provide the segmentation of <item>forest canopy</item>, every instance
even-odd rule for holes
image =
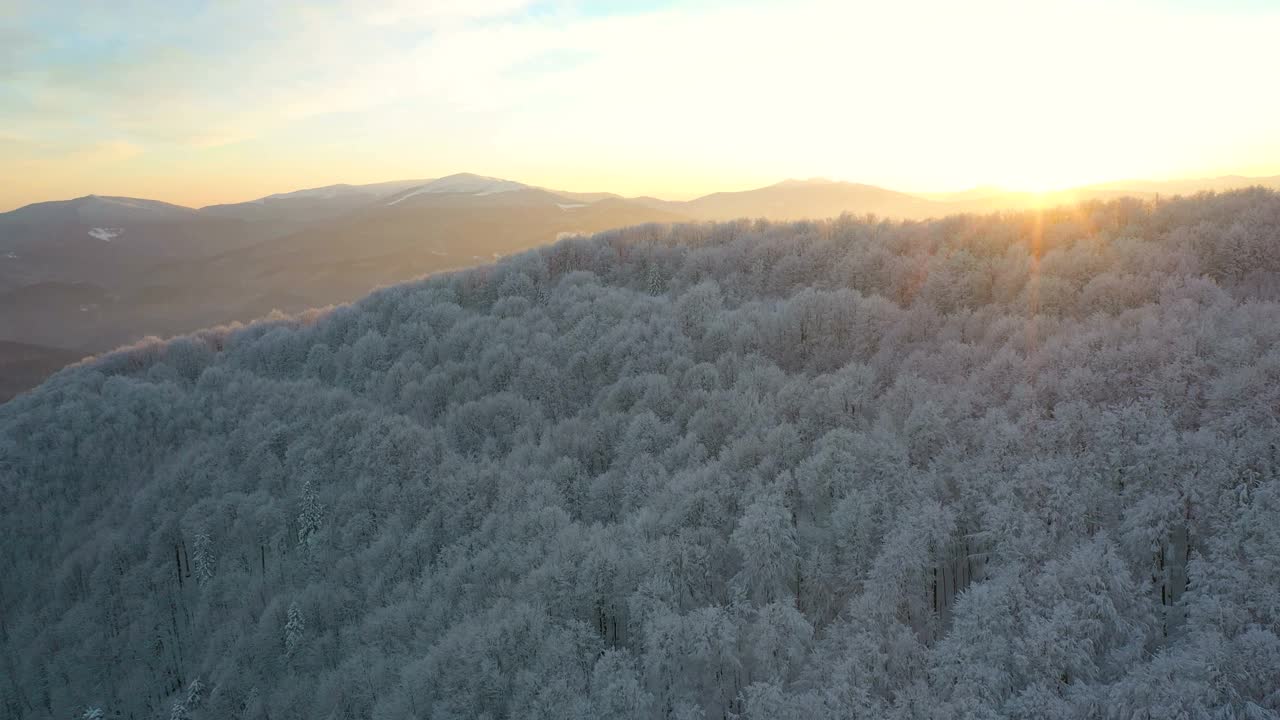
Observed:
[[[650,225],[568,239],[488,266],[383,289],[352,305],[134,346],[61,372],[35,391],[0,406],[0,715],[11,718],[805,718],[1280,718],[1280,195],[1259,189],[1154,202],[1121,200],[1043,211],[908,222],[849,216],[813,222]]]

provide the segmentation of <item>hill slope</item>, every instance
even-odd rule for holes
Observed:
[[[279,193],[246,202],[205,206],[199,210],[204,215],[236,218],[253,221],[277,223],[284,227],[298,228],[316,221],[329,219],[363,208],[406,189],[431,182],[425,179],[416,179],[361,185],[340,184]]]
[[[366,185],[333,185],[274,194],[247,202],[192,209],[144,199],[95,196],[32,205],[0,215],[0,339],[98,352],[154,334],[171,335],[205,325],[253,319],[276,309],[288,311],[349,300],[381,285],[402,281],[423,273],[468,266],[554,239],[560,232],[593,231],[634,223],[747,218],[792,219],[874,214],[892,219],[940,217],[963,212],[987,213],[1130,195],[1145,198],[1254,184],[1279,184],[1276,178],[1217,178],[1159,183],[1128,181],[1043,195],[981,188],[959,193],[912,195],[867,185],[820,180],[790,181],[743,192],[716,193],[686,202],[540,189],[512,181],[464,173],[433,180],[404,180]],[[47,297],[44,306],[9,305],[8,298]]]
[[[106,285],[129,284],[154,264],[168,260],[201,258],[255,242],[268,236],[258,226],[240,219],[207,216],[193,209],[137,198],[86,196],[78,199],[34,204],[0,215],[0,291],[12,290],[27,284],[43,282],[84,282]]]
[[[683,203],[669,203],[667,207],[700,219],[721,220],[762,217],[774,220],[791,220],[835,217],[847,212],[857,215],[873,214],[894,218],[908,218],[939,217],[955,211],[944,204],[870,185],[817,180],[790,180],[755,190],[716,193]]]
[[[281,194],[242,204],[193,209],[125,198],[88,198],[29,206],[0,216],[0,339],[100,352],[151,335],[176,335],[205,326],[260,318],[277,309],[287,312],[352,300],[375,288],[435,272],[490,262],[496,257],[554,241],[560,233],[589,232],[639,223],[680,221],[687,217],[615,198],[590,200],[567,198],[510,181],[465,174],[428,181],[403,181],[362,186],[333,186]]]
[[[65,366],[83,358],[85,354],[69,350],[26,344],[0,341],[0,403],[7,401],[19,393],[37,385],[50,375]]]
[[[221,309],[221,317],[205,317],[205,323],[257,318],[275,309],[291,312],[358,298],[376,287],[401,282],[431,273],[487,263],[498,257],[553,242],[561,233],[592,232],[646,222],[673,222],[684,218],[616,199],[587,204],[573,203],[544,191],[527,188],[498,193],[450,192],[419,192],[416,187],[333,221],[316,224],[279,238],[199,262],[162,268],[165,275],[178,278],[188,305]]]
[[[0,697],[5,718],[67,718],[93,705],[113,716],[218,718],[403,717],[689,718],[1014,717],[1156,716],[1171,707],[1194,717],[1270,717],[1279,712],[1280,464],[1276,446],[1280,383],[1280,197],[1261,191],[1157,204],[1118,202],[1005,218],[958,218],[903,225],[851,221],[639,228],[566,241],[484,267],[383,290],[347,308],[125,350],[68,372],[0,408],[0,616],[5,618]]]

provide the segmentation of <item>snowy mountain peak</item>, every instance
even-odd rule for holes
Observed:
[[[391,199],[386,205],[395,205],[409,198],[424,194],[438,194],[449,193],[482,196],[528,189],[529,186],[514,181],[465,173],[461,173],[441,178],[409,190]]]

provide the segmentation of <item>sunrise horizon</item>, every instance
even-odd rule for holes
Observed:
[[[940,0],[901,3],[804,1],[643,0],[615,3],[506,0],[370,5],[339,1],[258,11],[236,4],[181,6],[147,2],[127,10],[77,7],[84,31],[59,24],[60,4],[15,0],[0,27],[6,42],[0,74],[0,172],[24,180],[0,187],[0,209],[94,193],[148,198],[193,207],[244,200],[293,189],[471,172],[547,187],[677,200],[760,187],[789,178],[822,177],[915,193],[959,192],[992,184],[1012,192],[1046,192],[1130,179],[1165,180],[1280,174],[1280,97],[1266,91],[1274,37],[1280,36],[1280,5],[1250,0],[1139,0],[1023,3],[983,0],[960,7]]]
[[[609,193],[625,198],[649,198],[672,202],[685,202],[715,194],[745,192],[793,182],[808,183],[814,182],[870,186],[907,195],[932,198],[981,192],[996,195],[1068,195],[1073,191],[1104,187],[1120,189],[1165,183],[1207,184],[1225,180],[1258,181],[1261,185],[1270,187],[1280,183],[1280,166],[1271,172],[1245,171],[1177,175],[1168,177],[1131,177],[1105,178],[1078,183],[1043,186],[980,181],[957,186],[916,188],[891,186],[854,177],[838,177],[827,175],[799,175],[755,182],[740,182],[691,190],[619,190],[613,185],[599,185],[586,182],[536,181],[525,177],[463,169],[430,173],[327,180],[296,180],[291,184],[262,186],[258,194],[230,191],[201,195],[195,200],[159,189],[142,193],[147,188],[92,189],[54,197],[46,197],[10,206],[0,206],[0,214],[38,203],[67,201],[87,197],[116,197],[151,200],[193,209],[250,202],[273,196],[334,187],[426,182],[458,175],[470,175],[514,181],[530,187],[572,193]]]

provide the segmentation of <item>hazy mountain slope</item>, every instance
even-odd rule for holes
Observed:
[[[434,180],[405,180],[365,185],[335,185],[275,194],[249,202],[192,209],[149,200],[99,196],[37,204],[0,215],[0,338],[96,352],[149,335],[174,335],[202,326],[259,317],[276,308],[290,311],[352,299],[378,286],[445,269],[464,267],[553,239],[561,232],[589,232],[628,224],[691,219],[833,217],[845,212],[893,218],[935,217],[955,213],[985,213],[1131,195],[1154,198],[1156,186],[1130,183],[1139,190],[1120,190],[1121,183],[1047,195],[1005,192],[990,188],[918,197],[865,185],[817,180],[788,182],[743,193],[718,193],[687,202],[643,198],[623,199],[610,193],[569,193],[534,188],[513,181],[464,173]],[[1163,194],[1244,183],[1267,183],[1267,178],[1221,178],[1160,185]]]
[[[29,207],[0,216],[0,338],[97,352],[150,335],[175,335],[204,326],[258,318],[275,309],[291,311],[353,299],[374,288],[432,272],[469,266],[555,239],[562,232],[590,232],[644,222],[685,219],[613,198],[589,203],[580,198],[567,198],[506,180],[463,174],[432,181],[400,181],[369,186],[335,186],[286,193],[234,206],[215,206],[197,211],[149,201],[93,197]],[[84,219],[106,224],[114,235],[104,240],[90,235]]]
[[[415,179],[360,185],[341,184],[275,194],[247,202],[206,206],[200,209],[201,214],[239,218],[253,221],[279,223],[292,231],[313,222],[340,216],[365,207],[381,199],[432,181],[425,179]]]
[[[257,288],[294,295],[298,300],[281,308],[291,310],[353,299],[373,288],[430,273],[488,262],[493,258],[554,241],[562,233],[586,233],[645,222],[681,221],[681,217],[618,200],[606,200],[584,205],[534,188],[502,186],[510,189],[496,193],[470,187],[462,192],[428,192],[411,188],[378,204],[331,223],[317,225],[279,239],[225,255],[191,270],[213,278],[235,277],[242,293]]]
[[[619,200],[624,199],[623,196],[609,192],[578,192],[566,191],[548,188],[542,188],[546,191],[574,202],[578,202],[589,203],[604,200]]]
[[[21,392],[35,386],[57,370],[84,357],[84,353],[49,347],[3,341],[0,341],[0,403],[5,402]]]
[[[183,306],[205,298],[185,299],[182,279],[166,276],[159,268],[177,262],[198,265],[209,258],[271,238],[280,231],[266,224],[226,217],[211,217],[189,208],[133,198],[88,196],[74,200],[36,204],[0,215],[0,339],[96,352],[156,331],[185,332],[201,325],[190,323]]]
[[[208,217],[192,209],[155,201],[130,198],[87,196],[73,200],[39,203],[0,214],[0,291],[36,282],[87,282],[105,285],[129,281],[155,263],[171,259],[199,258],[251,244],[267,236],[251,224],[239,219]]]
[[[1185,179],[1164,181],[1125,180],[1041,193],[1007,190],[992,186],[980,187],[958,192],[934,193],[914,193],[920,197],[943,203],[956,212],[992,212],[1058,206],[1098,200],[1110,200],[1128,197],[1145,200],[1151,200],[1160,197],[1188,196],[1206,192],[1221,192],[1256,187],[1280,189],[1280,176],[1266,177],[1225,176],[1216,178]]]
[[[35,203],[0,215],[0,225],[19,224],[62,224],[74,222],[87,225],[115,225],[130,223],[162,222],[189,219],[198,215],[198,211],[185,207],[148,199],[111,196],[89,195],[71,200]]]
[[[1121,192],[1136,194],[1191,195],[1202,192],[1222,192],[1258,186],[1280,190],[1280,176],[1264,177],[1222,176],[1223,177],[1159,181],[1139,180],[1123,180],[1086,186],[1079,189],[1080,192],[1112,193]]]
[[[673,206],[694,217],[713,220],[744,218],[765,218],[779,220],[834,217],[846,212],[857,215],[873,214],[896,218],[916,218],[945,215],[947,207],[919,197],[868,185],[820,180],[789,181],[750,191],[716,193]]]
[[[904,224],[839,221],[644,227],[562,242],[487,266],[381,291],[347,308],[131,349],[66,372],[0,408],[1,715],[18,719],[75,717],[96,706],[109,717],[272,718],[790,718],[1271,717],[1280,711],[1280,530],[1280,462],[1276,455],[1280,330],[1280,196],[1262,191],[1153,204],[1125,201],[1029,214]]]

